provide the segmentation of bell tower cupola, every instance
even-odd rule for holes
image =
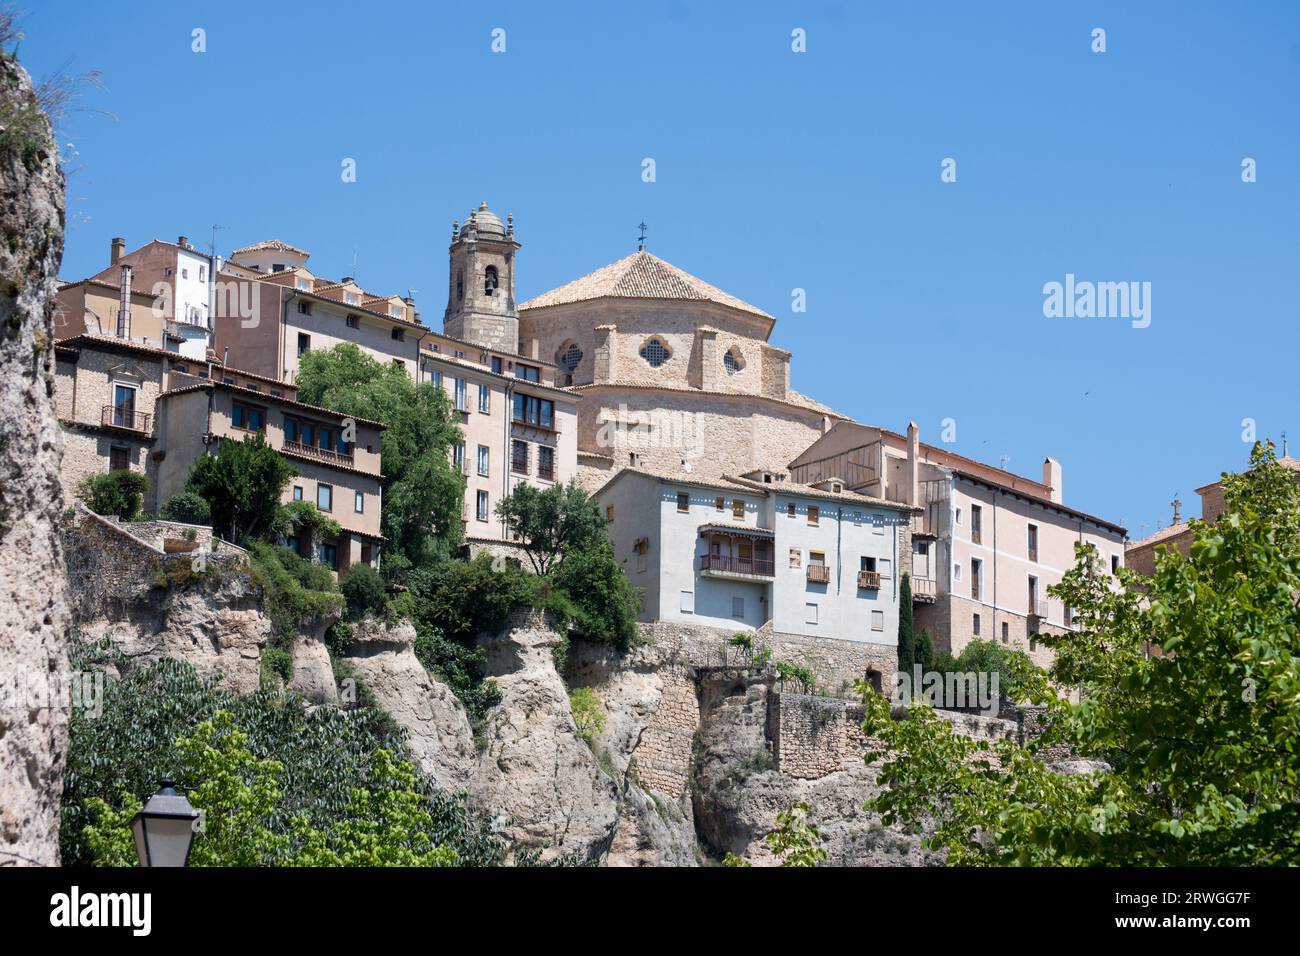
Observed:
[[[520,246],[514,235],[513,215],[508,216],[505,224],[484,202],[462,223],[454,222],[450,250],[449,298],[444,317],[444,333],[489,348],[513,353],[518,351],[519,322],[515,299],[515,255]]]

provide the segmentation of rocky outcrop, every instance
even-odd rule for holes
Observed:
[[[164,658],[174,658],[190,662],[201,677],[218,677],[221,686],[239,693],[251,693],[260,685],[260,656],[272,633],[271,621],[261,610],[262,590],[242,571],[219,572],[213,569],[206,573],[156,587],[130,604],[117,614],[76,621],[84,638],[94,641],[108,637],[125,657],[127,669]]]
[[[56,523],[63,504],[58,472],[63,443],[53,407],[53,312],[56,277],[63,250],[64,182],[49,122],[40,109],[27,74],[13,59],[0,51],[0,515],[0,722],[0,866],[58,864],[59,803],[67,744],[68,711],[62,700],[68,681],[66,584]]]
[[[775,770],[767,733],[772,674],[722,669],[701,673],[701,724],[694,756],[692,792],[696,829],[706,850],[715,857],[731,852],[757,865],[778,864],[762,839],[777,826],[777,815],[800,801],[809,804],[809,822],[818,827],[827,855],[826,865],[859,866],[912,866],[941,864],[942,857],[921,849],[919,836],[884,826],[878,815],[863,808],[879,792],[876,768],[859,761],[846,761],[842,768],[815,779],[798,779]]]
[[[335,677],[328,649],[323,640],[313,637],[300,637],[292,642],[290,648],[291,672],[288,689],[300,694],[308,701],[314,704],[331,704],[339,702]]]
[[[407,622],[391,625],[369,617],[354,627],[354,639],[347,651],[345,662],[351,673],[369,689],[378,703],[408,734],[408,744],[421,767],[444,789],[463,790],[469,785],[476,755],[471,728],[463,706],[450,689],[430,677],[414,653],[415,629]]]
[[[570,708],[567,689],[555,667],[553,652],[562,639],[541,615],[530,612],[517,615],[503,634],[480,639],[488,658],[488,671],[501,691],[501,703],[490,712],[480,733],[487,744],[475,770],[471,791],[479,802],[501,812],[504,835],[514,842],[543,849],[543,860],[566,854],[583,861],[599,861],[609,850],[618,819],[619,789],[611,775],[602,770],[592,749],[579,737]]]

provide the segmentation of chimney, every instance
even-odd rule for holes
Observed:
[[[1048,456],[1043,463],[1042,482],[1050,488],[1050,500],[1057,503],[1063,503],[1062,486],[1062,471],[1060,463]]]
[[[131,313],[130,309],[131,297],[132,267],[123,264],[121,271],[119,308],[117,320],[116,333],[121,338],[130,338],[130,323]]]
[[[1173,518],[1172,525],[1178,525],[1181,520],[1180,514],[1181,502],[1177,497],[1172,501],[1173,509]]]
[[[184,249],[189,249],[190,245],[187,237],[183,235],[179,236],[177,241],[177,245]]]
[[[920,464],[919,429],[915,421],[910,421],[907,430],[907,459],[905,469],[906,486],[905,491],[905,502],[914,506],[919,503],[919,468]]]
[[[125,239],[122,237],[113,237],[111,241],[111,250],[110,265],[116,264],[125,251]]]
[[[343,276],[340,280],[340,284],[346,284],[354,282],[354,278],[351,276]]]

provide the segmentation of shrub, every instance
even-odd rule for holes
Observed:
[[[474,726],[481,724],[488,711],[500,702],[501,696],[495,681],[486,677],[487,662],[485,650],[478,647],[469,647],[446,638],[437,627],[419,626],[414,647],[415,654],[425,668],[453,691],[466,708],[467,715]]]
[[[77,487],[77,496],[83,500],[89,509],[97,514],[131,520],[141,508],[144,494],[149,488],[148,478],[142,473],[125,470],[115,470],[107,473],[84,477]]]
[[[211,505],[214,528],[229,540],[241,545],[251,540],[261,539],[270,534],[281,509],[279,497],[297,469],[268,444],[260,433],[238,442],[222,437],[217,456],[204,455],[195,462],[188,477],[186,490],[197,494]]]
[[[378,572],[368,564],[354,564],[341,576],[340,587],[350,613],[355,617],[360,617],[368,613],[379,613],[386,607],[386,590]]]
[[[163,506],[159,515],[165,520],[201,525],[211,525],[211,509],[206,499],[195,493],[187,491],[172,496]]]
[[[591,688],[580,687],[571,691],[569,697],[571,709],[579,737],[587,741],[592,740],[602,732],[605,726],[606,717],[602,702]]]
[[[303,625],[314,620],[338,613],[343,608],[343,596],[338,592],[331,573],[324,566],[307,561],[287,548],[273,546],[262,542],[253,542],[250,546],[252,566],[265,589],[263,608],[272,621],[274,637],[281,645],[296,636]]]
[[[261,660],[261,675],[263,684],[276,684],[276,677],[282,684],[287,684],[291,678],[292,664],[290,655],[286,650],[276,647],[267,647],[263,649]]]
[[[551,577],[553,588],[566,596],[574,626],[585,637],[610,643],[623,650],[631,646],[639,636],[636,619],[640,604],[639,594],[631,586],[607,543],[597,548],[569,554],[556,568]]]

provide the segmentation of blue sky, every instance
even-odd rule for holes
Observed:
[[[86,86],[61,135],[74,146],[64,278],[79,278],[106,265],[110,236],[123,234],[131,246],[184,233],[205,247],[216,223],[219,252],[271,236],[308,248],[318,274],[352,274],[376,292],[414,290],[426,323],[438,324],[445,299],[449,227],[481,200],[517,218],[521,301],[632,252],[644,218],[650,252],[778,316],[772,342],[793,352],[792,385],[858,420],[902,430],[910,418],[936,443],[945,417],[957,420],[956,451],[1036,477],[1047,453],[1063,462],[1066,503],[1126,524],[1135,538],[1167,523],[1174,493],[1196,515],[1194,488],[1245,462],[1241,420],[1254,418],[1260,435],[1300,434],[1297,388],[1300,185],[1300,5],[1292,2],[1006,3],[492,3],[71,3],[20,4],[27,36],[19,55],[34,76],[100,70],[100,88]],[[1070,273],[1082,280],[1151,282],[1151,326],[1140,330],[1123,318],[1045,318],[1042,285]],[[1242,158],[1256,160],[1258,182],[1241,182]],[[941,161],[956,159],[957,182],[940,182]],[[340,181],[343,158],[357,160],[357,182]],[[807,53],[791,52],[792,29],[806,30]],[[807,312],[791,312],[793,288],[806,289]],[[192,53],[192,29],[206,30],[207,53]],[[1106,29],[1106,53],[1091,52],[1093,28]],[[506,53],[491,52],[492,29],[505,29]],[[656,182],[642,182],[643,158],[656,160]]]

